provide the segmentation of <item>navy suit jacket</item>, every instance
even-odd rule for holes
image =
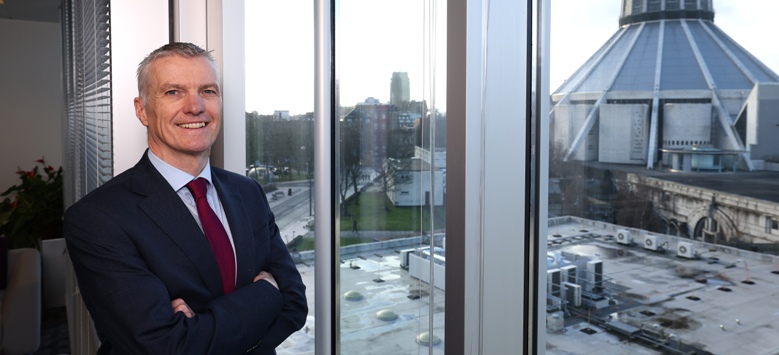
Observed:
[[[64,233],[82,297],[94,321],[101,344],[98,354],[273,354],[275,347],[304,324],[307,316],[305,288],[298,271],[281,238],[265,194],[260,185],[251,179],[212,167],[212,179],[224,208],[234,241],[237,264],[237,289],[228,295],[223,294],[220,273],[210,245],[190,212],[176,193],[144,154],[138,164],[90,193],[67,210],[64,220]],[[171,300],[181,297],[197,315],[193,319],[172,311]],[[253,282],[253,278],[262,270],[272,273],[278,284],[278,290],[266,281]]]

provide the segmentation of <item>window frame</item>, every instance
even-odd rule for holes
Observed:
[[[547,100],[530,100],[533,92],[548,92],[549,0],[495,1],[465,1],[447,0],[448,11],[447,96],[447,131],[450,154],[447,163],[447,245],[448,267],[446,303],[447,307],[445,347],[451,353],[465,353],[467,349],[479,349],[479,353],[507,353],[520,349],[535,354],[545,343],[545,319],[539,315],[546,290],[537,286],[545,281],[545,264],[540,262],[547,249],[538,237],[546,233],[547,206],[544,198],[547,188],[546,176],[549,138],[545,120],[531,117],[531,112],[548,112]],[[334,0],[316,0],[314,5],[315,49],[315,187],[316,235],[337,235],[336,164],[337,145],[332,140],[338,129],[336,116],[338,80],[333,69],[337,62],[334,46],[337,22]],[[317,353],[339,353],[339,278],[335,263],[339,260],[339,238],[316,238],[315,348]],[[225,35],[237,31],[244,1],[222,2],[220,21]],[[242,59],[239,71],[223,78],[231,96],[240,96],[244,89],[235,85],[243,71]],[[242,55],[241,47],[220,43],[224,62],[236,66],[235,58]],[[244,151],[244,139],[224,139],[223,157],[236,155],[225,153]],[[225,102],[225,110],[244,110],[237,102]],[[505,275],[523,275],[508,282]],[[501,158],[518,164],[502,164]],[[503,203],[508,195],[513,205]],[[541,19],[535,25],[533,15]],[[226,167],[237,172],[235,165]],[[540,79],[533,83],[533,75]]]

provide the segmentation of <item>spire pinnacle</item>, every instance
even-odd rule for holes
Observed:
[[[636,23],[666,19],[701,19],[714,22],[714,10],[712,4],[713,0],[622,0],[621,15],[619,21],[620,26]]]

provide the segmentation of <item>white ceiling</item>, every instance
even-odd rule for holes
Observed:
[[[0,6],[0,19],[9,19],[29,21],[52,22],[60,22],[60,14],[61,0],[1,0],[5,3]]]

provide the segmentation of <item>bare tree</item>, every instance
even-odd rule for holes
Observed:
[[[340,161],[339,192],[341,199],[342,213],[347,213],[347,197],[349,189],[353,189],[353,198],[349,199],[358,205],[360,189],[359,184],[362,170],[360,125],[358,120],[344,121],[340,128]]]
[[[654,189],[648,186],[640,177],[636,177],[634,182],[624,182],[618,185],[617,197],[613,207],[616,209],[615,220],[616,224],[629,227],[658,232],[665,232],[665,223],[661,217],[657,212],[655,206],[655,193]]]

